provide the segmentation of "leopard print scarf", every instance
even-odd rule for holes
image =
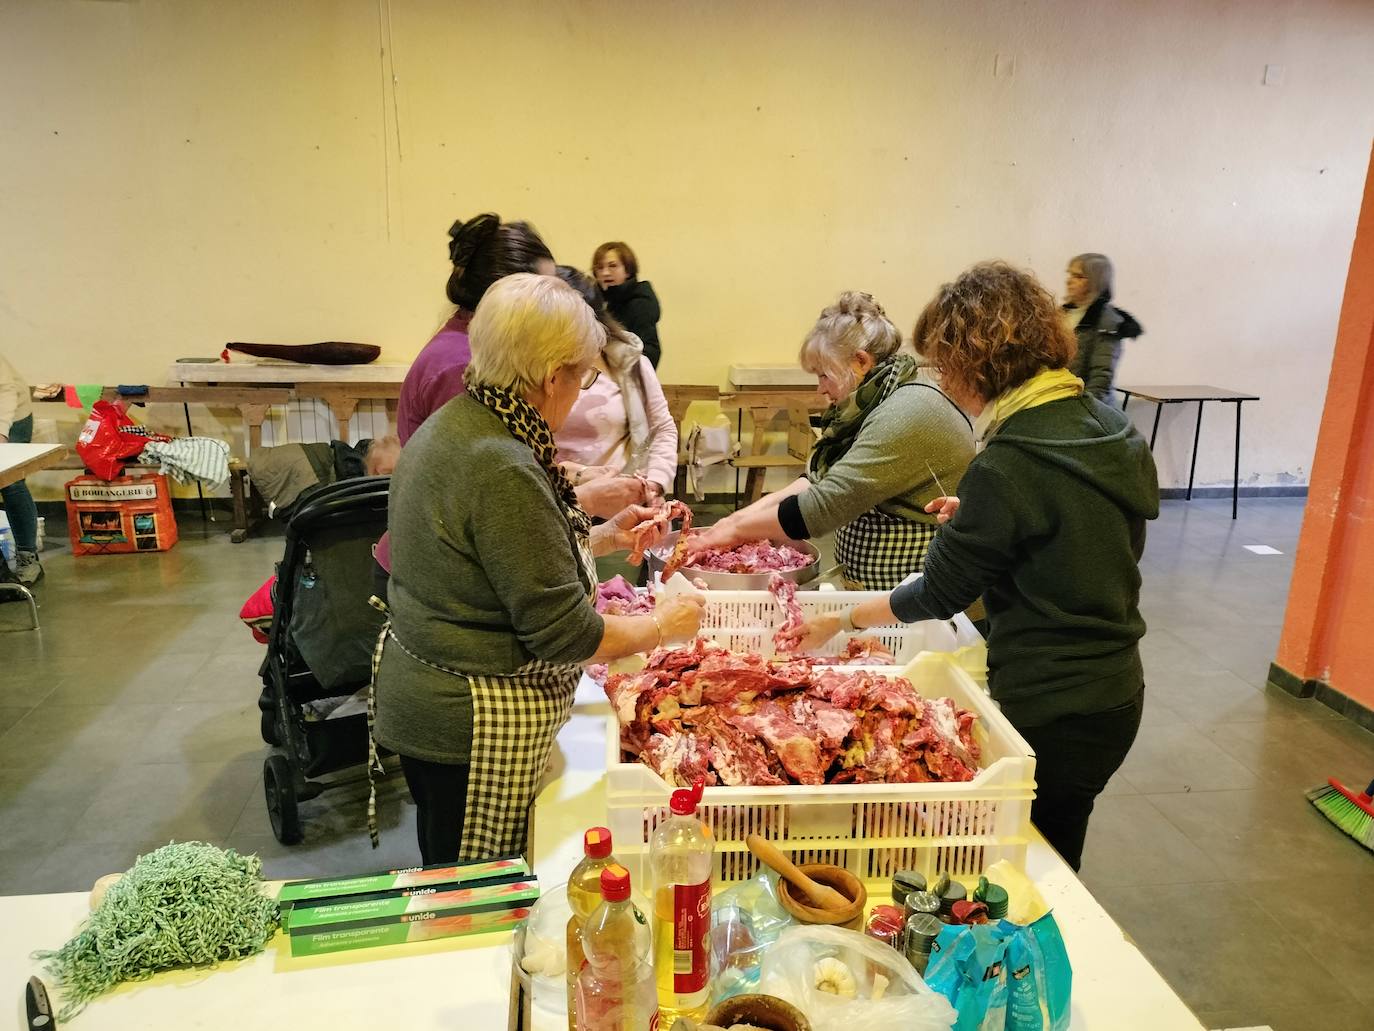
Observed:
[[[556,446],[552,432],[541,413],[529,402],[510,391],[481,384],[467,384],[466,391],[468,395],[486,407],[499,418],[514,438],[529,447],[549,478],[558,496],[565,516],[579,540],[585,541],[590,534],[591,518],[580,506],[573,485],[555,461]]]

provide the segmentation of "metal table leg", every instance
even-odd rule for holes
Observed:
[[[18,592],[28,603],[32,626],[25,629],[34,630],[39,628],[39,623],[37,609],[33,594],[24,584],[8,581],[0,581],[0,591],[11,590]]]
[[[1187,492],[1185,500],[1190,501],[1194,482],[1195,470],[1202,417],[1205,400],[1199,400],[1197,419],[1195,427],[1195,434],[1190,467],[1190,474]]]
[[[1157,436],[1161,414],[1164,406],[1164,402],[1156,402],[1157,406],[1150,440],[1150,448],[1153,452]]]
[[[1236,414],[1236,436],[1234,456],[1233,483],[1233,520],[1237,519],[1238,507],[1239,467],[1239,460],[1241,437],[1241,426],[1242,402],[1238,400],[1235,402]]]

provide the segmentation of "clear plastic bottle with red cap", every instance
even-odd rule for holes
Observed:
[[[703,1020],[709,999],[709,938],[711,919],[711,882],[714,863],[715,840],[708,827],[696,816],[704,785],[700,779],[689,789],[674,790],[670,799],[670,817],[654,830],[650,843],[650,866],[654,928],[654,956],[659,1006],[667,1025],[678,1017]]]
[[[578,990],[576,1006],[577,1031],[659,1031],[660,1019],[651,955],[652,939],[648,921],[631,900],[630,873],[622,866],[613,862],[602,871],[600,877],[602,902],[582,927],[582,948],[586,960],[578,976]]]
[[[582,927],[602,903],[601,872],[616,862],[612,852],[612,838],[610,830],[604,827],[593,827],[584,832],[584,857],[573,870],[567,885],[567,895],[572,914],[567,924],[566,933],[568,1022],[570,1031],[576,1031],[576,1001],[578,976],[584,964],[581,937]]]

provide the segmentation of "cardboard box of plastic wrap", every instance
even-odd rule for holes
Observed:
[[[529,877],[529,868],[522,858],[512,857],[485,861],[390,870],[344,878],[328,878],[290,882],[282,887],[278,900],[285,905],[307,900],[369,894],[418,887],[464,884],[471,886],[480,881],[487,883],[504,883]]]
[[[292,956],[309,956],[405,942],[430,940],[512,929],[526,918],[539,893],[536,883],[519,879],[508,883],[481,886],[461,885],[408,888],[374,894],[296,903],[286,917]]]

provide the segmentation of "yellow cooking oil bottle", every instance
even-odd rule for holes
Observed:
[[[581,932],[585,923],[602,903],[601,872],[615,862],[612,852],[612,834],[606,827],[592,827],[584,833],[584,856],[571,873],[567,886],[568,900],[572,913],[566,928],[566,979],[569,1031],[577,1031],[576,1004],[578,976],[585,960],[582,948]]]
[[[704,1018],[708,1002],[709,952],[708,945],[711,917],[711,888],[715,843],[713,835],[697,816],[704,784],[700,779],[689,789],[674,790],[670,798],[670,818],[655,829],[650,842],[650,875],[653,904],[654,958],[659,1004],[664,1026],[669,1028],[677,1017],[686,1017],[699,1021]]]

